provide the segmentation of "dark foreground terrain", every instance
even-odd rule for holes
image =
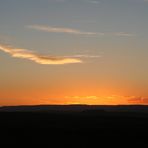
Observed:
[[[81,106],[75,105],[77,106],[31,106],[9,107],[0,107],[0,126],[1,144],[14,146],[16,145],[28,147],[31,146],[35,147],[37,146],[44,147],[45,145],[49,147],[63,146],[70,147],[83,147],[87,146],[92,147],[103,147],[110,146],[126,147],[130,146],[133,147],[137,146],[141,147],[148,146],[148,106],[85,106]]]

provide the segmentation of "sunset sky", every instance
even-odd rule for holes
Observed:
[[[148,104],[148,0],[0,0],[0,106],[7,105],[57,104],[105,104],[109,105],[114,104]]]

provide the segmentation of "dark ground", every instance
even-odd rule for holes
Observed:
[[[148,108],[147,106],[120,106],[116,107],[110,106],[111,107],[101,106],[97,107],[79,106],[69,106],[68,109],[64,106],[39,106],[37,107],[8,107],[0,108],[0,114],[1,144],[13,146],[23,146],[27,147],[31,146],[36,147],[36,146],[45,147],[63,147],[61,146],[70,147],[87,147],[85,146],[94,147],[109,147],[113,146],[122,147],[133,147],[137,146],[141,147],[148,146]]]

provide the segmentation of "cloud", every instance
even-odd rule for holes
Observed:
[[[93,37],[108,35],[120,37],[130,37],[135,36],[134,34],[125,32],[115,32],[111,33],[99,32],[87,32],[71,28],[57,27],[48,26],[44,25],[28,25],[27,28],[41,31],[52,33],[63,33],[75,35],[83,35]]]
[[[9,46],[1,45],[0,43],[0,50],[9,54],[13,57],[18,58],[27,59],[35,62],[39,64],[53,65],[64,64],[78,63],[82,63],[82,60],[78,58],[74,58],[61,56],[62,57],[58,56],[44,55],[42,55],[38,54],[31,51],[27,49],[23,49],[15,48]]]
[[[51,34],[51,32],[56,33],[64,33],[76,35],[86,35],[90,36],[99,35],[104,35],[104,33],[92,32],[86,32],[71,28],[57,27],[48,26],[42,25],[30,25],[26,27],[28,28],[38,30],[46,32],[50,32]]]
[[[56,2],[66,2],[66,0],[56,0]]]
[[[94,4],[99,4],[100,2],[101,1],[93,0],[88,0],[89,3]]]
[[[65,98],[78,99],[99,99],[99,97],[97,96],[65,96]]]
[[[84,0],[84,2],[88,2],[93,4],[97,4],[101,2],[100,1],[94,0]],[[54,0],[57,2],[65,2],[69,0],[67,0]]]
[[[126,37],[130,37],[134,36],[134,34],[123,32],[117,32],[113,34],[116,36],[121,36]]]
[[[138,104],[148,104],[148,98],[142,97],[134,97],[129,99],[128,98],[129,103]]]
[[[99,58],[103,56],[99,55],[86,55],[80,54],[78,55],[67,56],[63,56],[65,57],[78,58]]]

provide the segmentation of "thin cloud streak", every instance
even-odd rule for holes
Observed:
[[[148,104],[148,98],[144,97],[132,97],[134,98],[130,98],[128,99],[129,103],[138,104]]]
[[[39,64],[54,65],[67,64],[78,63],[82,63],[82,60],[78,58],[65,57],[61,56],[62,57],[58,56],[44,55],[42,55],[38,54],[31,51],[27,49],[23,49],[15,48],[9,46],[1,45],[0,43],[0,50],[9,54],[13,57],[18,58],[27,59],[35,62]]]
[[[78,54],[80,55],[75,55],[67,56],[63,56],[65,57],[78,58],[99,58],[103,56],[99,55],[88,55]]]
[[[61,2],[62,3],[67,1],[65,0],[56,0],[56,2]]]
[[[99,4],[100,2],[101,1],[92,0],[88,0],[89,3],[94,4]]]
[[[25,27],[27,27],[27,28],[36,30],[41,31],[52,33],[63,33],[75,35],[83,35],[91,37],[95,37],[100,36],[109,35],[119,37],[130,37],[135,36],[134,34],[126,32],[115,32],[111,33],[103,32],[87,32],[71,28],[57,27],[42,25],[29,25]]]
[[[46,32],[60,33],[64,33],[76,35],[86,35],[90,36],[99,35],[104,35],[104,33],[92,32],[88,32],[82,31],[75,29],[71,28],[57,27],[48,26],[40,25],[30,25],[26,27],[28,28],[38,30]]]
[[[130,37],[134,36],[134,34],[123,32],[117,32],[113,34],[116,36],[121,36],[126,37]]]

